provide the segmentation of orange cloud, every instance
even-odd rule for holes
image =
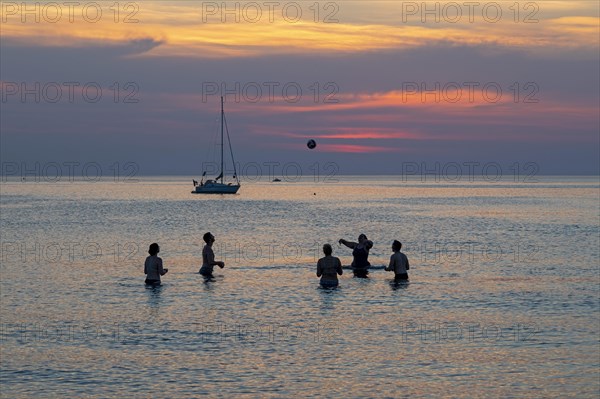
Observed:
[[[597,108],[595,104],[572,100],[566,101],[557,96],[546,93],[537,103],[514,102],[511,92],[495,103],[486,102],[481,97],[472,102],[468,100],[457,103],[422,101],[418,95],[410,101],[404,102],[402,93],[394,90],[389,92],[345,94],[340,96],[340,102],[336,104],[316,104],[310,99],[294,104],[289,104],[279,98],[272,103],[237,103],[227,109],[228,114],[237,114],[261,120],[276,115],[308,114],[312,122],[310,128],[299,127],[290,132],[289,127],[263,125],[249,126],[255,134],[294,138],[304,138],[309,136],[326,140],[368,140],[373,139],[408,140],[463,139],[482,140],[497,139],[490,136],[483,127],[514,126],[513,132],[506,135],[515,140],[531,138],[532,133],[522,134],[532,128],[546,127],[551,128],[561,127],[568,131],[575,127],[590,129],[597,127]],[[164,102],[180,109],[194,109],[205,108],[200,95],[162,95]],[[466,127],[482,127],[479,133],[448,133],[457,126]],[[552,139],[537,128],[539,138]],[[433,126],[449,128],[429,130]]]
[[[399,148],[391,147],[372,146],[364,145],[338,144],[319,144],[318,147],[319,150],[325,152],[348,153],[370,153],[393,152],[397,152]]]
[[[81,17],[83,11],[81,6],[74,8],[75,19],[70,23],[65,15],[59,22],[49,23],[43,18],[37,24],[31,16],[23,24],[20,13],[2,7],[2,38],[27,45],[46,46],[91,46],[121,45],[142,40],[156,44],[144,49],[145,56],[177,56],[211,58],[255,56],[264,54],[341,53],[354,53],[393,49],[408,49],[442,42],[457,45],[489,45],[554,51],[557,47],[598,49],[598,17],[585,5],[573,1],[569,10],[546,2],[543,13],[537,13],[538,23],[515,23],[509,12],[500,23],[470,23],[466,17],[457,23],[403,23],[397,7],[390,6],[391,2],[372,2],[366,9],[357,2],[344,3],[343,8],[345,18],[338,18],[340,23],[324,23],[320,17],[316,23],[307,10],[303,18],[292,23],[278,15],[271,22],[265,14],[257,23],[249,23],[246,18],[238,22],[221,23],[217,16],[206,17],[206,12],[196,3],[144,2],[127,22],[138,21],[134,23],[125,23],[132,11],[122,10],[117,16],[113,8],[105,9],[102,17],[97,23],[89,23]],[[510,4],[505,3],[507,13]]]
[[[379,133],[371,131],[359,131],[355,133],[342,133],[320,134],[316,134],[315,137],[325,139],[403,139],[401,138],[408,139],[408,138],[413,139],[417,138],[419,136],[403,132],[393,132]]]

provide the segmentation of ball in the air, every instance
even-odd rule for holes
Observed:
[[[307,143],[307,147],[310,149],[314,149],[317,145],[314,139],[309,139]]]

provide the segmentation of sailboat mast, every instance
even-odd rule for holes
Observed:
[[[223,183],[224,171],[224,158],[223,154],[224,146],[223,136],[224,118],[224,113],[223,96],[221,96],[221,183]]]

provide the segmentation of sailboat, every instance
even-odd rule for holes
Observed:
[[[208,179],[205,183],[204,178],[206,174],[204,170],[202,177],[200,184],[198,184],[194,179],[194,184],[195,188],[192,194],[236,194],[240,187],[240,182],[237,173],[228,130],[225,118],[223,97],[221,97],[221,173],[214,179]],[[224,183],[224,129],[227,133],[227,137],[234,170],[234,177],[236,181],[236,184],[230,183]]]

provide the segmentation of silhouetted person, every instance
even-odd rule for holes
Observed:
[[[343,273],[341,262],[339,258],[332,256],[332,248],[330,244],[325,244],[323,247],[323,252],[325,255],[325,257],[319,259],[317,265],[317,277],[321,277],[320,284],[324,287],[338,287],[338,279],[337,274],[342,275]]]
[[[363,278],[367,277],[370,264],[368,260],[369,251],[373,245],[372,241],[368,240],[366,234],[360,234],[358,238],[358,242],[350,242],[340,238],[339,243],[344,245],[352,249],[353,261],[351,265],[355,276]]]
[[[410,268],[408,258],[404,253],[400,252],[402,245],[398,240],[394,240],[392,246],[393,253],[390,258],[390,264],[384,269],[387,271],[393,271],[395,274],[395,281],[404,281],[408,280],[408,276],[407,272]]]
[[[203,238],[206,244],[202,251],[202,257],[203,263],[199,271],[200,274],[206,277],[212,277],[213,269],[215,265],[219,266],[220,268],[224,268],[225,264],[221,261],[214,261],[214,253],[212,249],[212,246],[215,241],[215,237],[209,232],[204,234]]]
[[[149,285],[160,285],[161,281],[160,277],[164,275],[168,272],[168,269],[163,267],[162,259],[156,255],[161,251],[157,243],[152,243],[149,248],[148,254],[151,255],[146,258],[144,268],[144,273],[146,274],[146,278],[145,283]]]

